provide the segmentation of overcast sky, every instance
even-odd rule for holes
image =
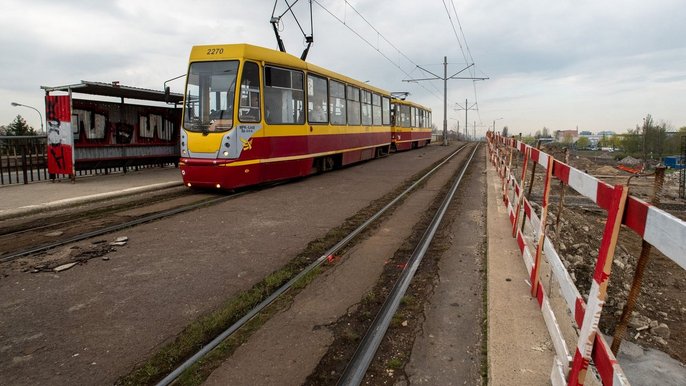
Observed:
[[[314,41],[307,61],[390,91],[410,91],[410,99],[432,108],[435,125],[443,127],[442,81],[407,83],[402,79],[431,77],[417,68],[416,64],[442,76],[442,57],[448,56],[449,76],[475,61],[476,77],[489,77],[487,81],[453,80],[448,83],[448,127],[464,126],[465,111],[455,111],[456,105],[478,101],[479,111],[469,111],[469,128],[477,121],[477,132],[483,132],[487,126],[509,126],[511,133],[532,132],[541,128],[624,131],[637,125],[647,113],[677,129],[686,125],[686,21],[686,0],[619,1],[561,0],[452,0],[348,0],[383,36],[379,36],[342,0],[317,0],[372,44],[372,48],[318,5],[314,3]],[[223,43],[247,43],[273,48],[277,47],[270,22],[274,0],[130,0],[108,1],[70,0],[0,0],[0,125],[7,125],[20,113],[35,129],[40,127],[38,114],[27,108],[9,106],[12,101],[44,109],[42,85],[53,86],[77,83],[81,80],[106,82],[117,81],[127,86],[161,89],[164,81],[184,73],[192,45]],[[293,18],[285,15],[280,26],[287,51],[299,57],[305,42]],[[463,56],[445,7],[450,10],[459,38],[463,39],[452,10],[455,4],[469,51]],[[304,28],[308,31],[307,0],[300,0],[296,7]],[[172,82],[172,91],[182,92],[183,80]],[[277,8],[285,9],[282,0]],[[377,49],[393,61],[389,62]]]

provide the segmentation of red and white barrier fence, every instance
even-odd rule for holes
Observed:
[[[502,180],[503,200],[525,264],[530,275],[531,294],[538,299],[556,354],[550,380],[553,385],[583,385],[591,359],[604,385],[630,385],[603,336],[598,333],[598,325],[605,300],[620,226],[625,225],[686,270],[686,222],[679,219],[637,198],[628,196],[628,188],[622,185],[612,186],[558,160],[542,151],[512,138],[507,138],[489,132],[488,138],[489,157]],[[590,292],[586,303],[569,275],[552,243],[546,236],[546,228],[550,187],[553,177],[590,199],[607,212],[607,218],[597,258]],[[561,293],[579,329],[579,336],[573,355],[569,351],[540,279],[541,260],[544,253]],[[545,178],[540,218],[533,209],[531,203],[523,194],[529,159],[545,169]],[[514,151],[522,153],[524,159],[521,178],[519,182],[510,169]],[[525,226],[520,224],[520,219],[528,221],[529,237],[524,234]],[[526,239],[532,239],[531,247]]]

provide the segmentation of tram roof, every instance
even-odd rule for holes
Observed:
[[[299,58],[288,53],[275,50],[268,48],[247,44],[217,44],[215,45],[201,45],[192,47],[190,58],[191,62],[198,61],[209,61],[239,59],[241,58],[260,61],[266,64],[289,67],[295,69],[305,70],[320,75],[325,76],[374,92],[386,95],[391,95],[388,91],[335,72],[302,60]]]
[[[40,87],[47,92],[55,91],[59,91],[79,93],[93,95],[114,97],[161,102],[165,102],[165,95],[164,91],[154,90],[121,85],[116,82],[109,83],[86,81],[82,80],[81,83],[53,87],[45,86]],[[168,100],[169,102],[180,103],[183,101],[183,94],[177,93],[170,93]]]
[[[402,104],[407,105],[426,110],[430,112],[432,111],[431,108],[426,107],[420,104],[407,100],[396,98],[392,98],[392,103]]]

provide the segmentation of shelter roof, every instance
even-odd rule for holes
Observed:
[[[81,83],[53,87],[45,86],[40,87],[47,92],[56,91],[60,91],[87,94],[94,95],[115,97],[131,99],[165,102],[165,95],[164,91],[154,90],[121,85],[117,82],[107,83],[87,81],[82,80]],[[183,94],[177,93],[170,93],[168,101],[174,103],[181,103],[183,99]]]

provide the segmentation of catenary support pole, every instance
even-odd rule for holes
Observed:
[[[442,77],[420,66],[416,66],[434,77],[430,78],[414,79],[404,79],[403,82],[414,82],[432,80],[444,80],[444,109],[443,132],[443,138],[444,136],[443,144],[447,146],[448,145],[447,130],[447,81],[451,79],[485,80],[490,79],[486,77],[482,78],[474,77],[456,77],[461,73],[474,65],[474,62],[451,76],[447,76],[447,56],[444,56],[444,75]],[[466,120],[465,125],[465,130],[467,130],[468,125]]]

